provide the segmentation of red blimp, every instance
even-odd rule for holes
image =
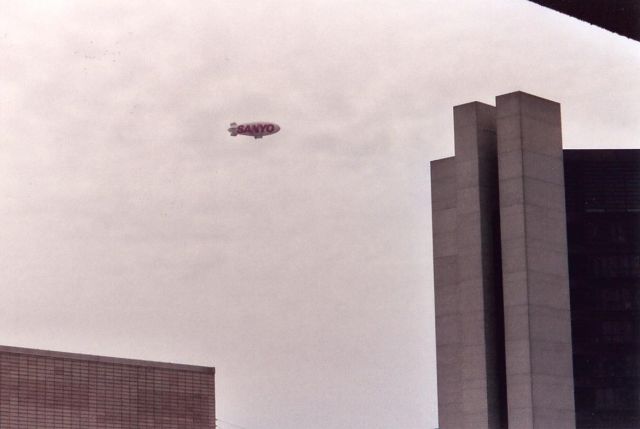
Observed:
[[[274,123],[264,122],[258,122],[242,124],[237,124],[233,122],[228,130],[231,136],[242,135],[251,136],[257,139],[261,138],[264,136],[273,134],[277,133],[281,129],[278,125]]]

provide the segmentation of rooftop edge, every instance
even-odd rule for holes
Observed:
[[[149,367],[207,373],[215,374],[215,368],[211,367],[183,364],[162,362],[123,358],[64,352],[17,347],[7,346],[0,345],[0,353],[8,353],[22,355],[43,357],[90,362],[96,362],[135,366]]]

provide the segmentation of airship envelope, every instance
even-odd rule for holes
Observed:
[[[231,122],[229,130],[231,136],[243,135],[248,136],[252,136],[256,139],[262,138],[264,136],[274,134],[278,132],[280,128],[277,124],[268,122],[257,122],[241,124],[236,124],[235,122]]]

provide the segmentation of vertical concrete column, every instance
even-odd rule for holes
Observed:
[[[496,297],[501,295],[500,275],[495,268],[499,260],[499,239],[495,236],[498,222],[496,137],[495,120],[495,107],[475,102],[454,107],[457,218],[455,226],[458,258],[457,283],[460,297],[461,359],[462,423],[459,428],[477,429],[501,427],[502,415],[501,396],[502,387],[499,375],[503,373],[500,362],[503,357],[502,348],[501,321],[502,308],[497,308]]]
[[[575,429],[575,424],[566,229],[560,107],[557,103],[520,92],[500,96],[496,98],[497,120],[504,312],[509,427],[520,429]]]
[[[461,351],[459,296],[457,282],[456,211],[456,176],[455,159],[452,157],[431,162],[431,180],[434,268],[434,287],[436,330],[436,347],[437,363],[439,427],[443,429],[461,429],[461,418],[462,400],[460,358]]]

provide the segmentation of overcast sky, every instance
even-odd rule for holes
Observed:
[[[0,0],[0,344],[212,366],[217,368],[217,417],[250,429],[427,429],[437,426],[429,178],[428,161],[453,155],[452,106],[476,100],[493,104],[495,95],[521,90],[562,103],[564,147],[638,148],[640,131],[639,43],[522,0],[395,1],[245,0],[136,1]],[[230,121],[272,120],[282,127],[281,133],[259,140],[227,135]]]

